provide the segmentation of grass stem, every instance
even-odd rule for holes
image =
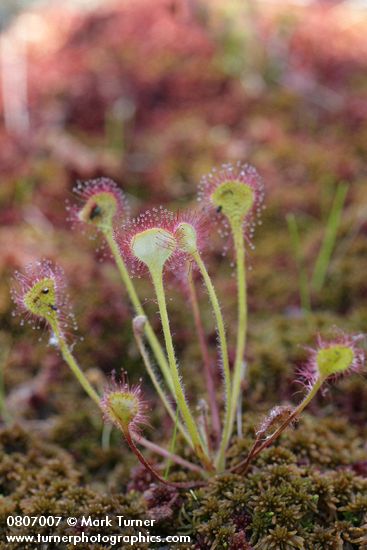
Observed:
[[[328,218],[323,241],[316,261],[311,281],[311,287],[317,293],[321,291],[324,285],[330,263],[330,261],[335,244],[338,230],[340,224],[342,212],[348,190],[348,185],[344,183],[340,183],[337,188],[329,216]]]

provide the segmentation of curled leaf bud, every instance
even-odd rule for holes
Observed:
[[[147,317],[143,315],[137,315],[133,320],[133,329],[135,333],[142,337],[144,333],[145,326],[147,321]]]
[[[273,431],[279,426],[289,419],[292,414],[294,410],[290,405],[285,405],[281,406],[277,406],[273,407],[265,418],[260,425],[256,431],[256,436],[259,438],[265,436],[270,430]]]
[[[177,225],[175,232],[175,236],[179,247],[183,252],[187,252],[189,254],[194,254],[197,250],[198,246],[197,245],[197,235],[194,226],[186,222],[182,222]]]

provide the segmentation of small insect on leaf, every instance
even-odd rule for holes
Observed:
[[[99,205],[95,204],[91,209],[90,214],[90,220],[94,220],[96,218],[101,215],[102,211],[101,207]]]

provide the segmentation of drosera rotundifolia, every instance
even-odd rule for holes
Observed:
[[[124,373],[118,383],[114,377],[102,396],[92,387],[75,360],[68,342],[68,325],[71,318],[62,270],[45,260],[26,268],[23,273],[16,272],[12,295],[18,309],[23,315],[38,319],[48,325],[63,357],[87,393],[103,412],[104,418],[116,426],[137,458],[157,481],[183,489],[199,486],[215,474],[227,471],[227,451],[231,443],[241,390],[246,352],[246,338],[248,322],[246,271],[246,257],[252,246],[253,234],[263,208],[264,184],[254,167],[238,164],[226,165],[204,177],[199,186],[199,210],[193,207],[177,214],[159,206],[130,218],[127,200],[117,185],[107,177],[76,185],[77,204],[69,208],[70,216],[77,224],[97,229],[107,242],[120,274],[131,305],[131,335],[141,356],[142,363],[165,410],[187,446],[188,460],[143,437],[141,428],[149,422],[151,405],[143,398],[141,384],[129,386]],[[318,336],[316,349],[308,349],[309,360],[299,374],[307,390],[306,397],[296,406],[280,405],[271,409],[256,432],[254,443],[247,456],[230,469],[235,473],[246,473],[253,460],[295,422],[320,389],[328,382],[364,367],[365,355],[361,346],[362,337],[337,331],[331,340]],[[185,280],[199,338],[209,407],[200,395],[193,399],[185,384],[186,373],[180,360],[175,334],[171,326],[168,278],[173,274]],[[226,303],[226,296],[216,292],[216,272],[206,260],[218,223],[232,250],[236,268],[237,300],[237,330],[233,358],[230,353],[226,316],[221,305]],[[208,310],[212,312],[217,335],[218,353],[214,368],[220,374],[220,388],[210,371],[206,335],[198,305],[195,286],[198,277],[203,281]],[[195,477],[192,482],[175,483],[161,475],[156,467],[149,463],[138,448],[139,444],[152,452],[189,470]],[[148,296],[139,297],[135,277],[143,277],[149,281],[156,301],[162,335],[154,333],[155,319],[150,321],[142,305]]]

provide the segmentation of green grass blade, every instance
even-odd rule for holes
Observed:
[[[337,234],[341,219],[342,212],[349,186],[345,183],[340,183],[337,188],[329,216],[327,222],[323,241],[316,261],[311,283],[312,289],[316,292],[320,292],[324,284],[332,255],[335,245]]]

